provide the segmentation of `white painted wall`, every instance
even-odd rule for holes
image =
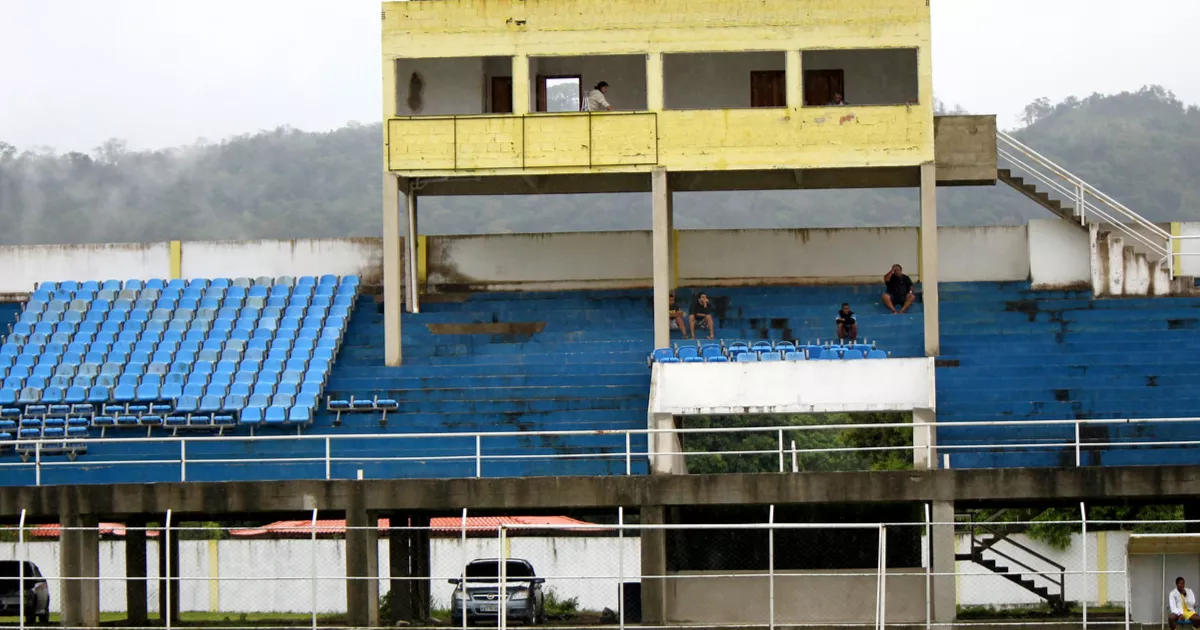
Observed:
[[[144,244],[54,245],[2,246],[0,250],[0,293],[23,293],[32,291],[36,283],[48,281],[164,278],[169,275],[170,267],[169,246],[165,243],[148,243]]]
[[[1029,280],[1030,275],[1030,265],[1028,231],[1026,226],[992,226],[988,227],[939,227],[939,268],[940,282],[1015,281]]]
[[[582,75],[583,98],[599,81],[607,81],[610,85],[607,97],[614,110],[646,110],[647,104],[646,55],[596,55],[592,56],[552,57],[531,58],[531,87],[535,86],[536,76]]]
[[[396,81],[396,114],[402,116],[423,115],[479,114],[484,112],[484,59],[479,57],[469,58],[441,58],[397,59],[395,63]],[[411,77],[414,72],[419,73],[423,81],[422,104],[420,111],[414,111],[409,105]]]
[[[1175,257],[1179,275],[1191,276],[1195,277],[1200,276],[1200,222],[1181,222],[1180,227],[1180,235],[1194,237],[1180,241],[1178,252],[1182,255]]]
[[[827,50],[802,52],[802,66],[804,70],[817,70],[840,69],[844,71],[845,91],[844,98],[849,105],[900,104],[918,100],[918,66],[916,49],[892,49],[888,50]]]
[[[912,358],[856,361],[792,361],[747,363],[655,364],[651,413],[679,415],[814,413],[864,411],[904,411],[916,408],[936,409],[933,358]],[[888,383],[888,387],[868,387],[867,383]]]
[[[708,109],[749,108],[751,104],[751,71],[785,70],[785,53],[781,51],[766,52],[664,54],[664,104],[667,109]]]
[[[1088,231],[1060,219],[1033,219],[1028,223],[1030,273],[1033,289],[1046,289],[1072,285],[1091,286],[1090,247]]]
[[[187,242],[182,244],[181,270],[183,277],[248,277],[289,275],[293,276],[330,274],[341,275],[359,274],[365,282],[373,281],[378,282],[382,265],[382,240],[370,238],[348,239],[314,239]]]

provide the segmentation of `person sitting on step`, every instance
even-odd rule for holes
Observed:
[[[911,305],[915,299],[912,280],[904,274],[901,265],[895,263],[891,269],[884,277],[886,290],[882,297],[883,304],[894,314],[904,314]],[[896,305],[900,305],[899,310]]]
[[[668,315],[671,327],[675,328],[681,331],[685,339],[691,338],[688,332],[688,328],[684,316],[684,311],[676,305],[675,295],[672,291],[669,295]]]
[[[857,339],[857,323],[856,318],[848,303],[843,304],[837,315],[836,322],[837,334],[839,341],[852,341]]]
[[[689,318],[693,337],[698,336],[698,331],[702,328],[708,329],[708,339],[714,339],[715,328],[713,316],[713,306],[706,293],[701,292],[692,306]]]

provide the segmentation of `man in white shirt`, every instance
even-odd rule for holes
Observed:
[[[609,111],[613,109],[607,100],[606,95],[609,86],[606,81],[601,81],[589,93],[586,100],[586,111],[592,112]]]
[[[1168,622],[1171,630],[1175,630],[1177,622],[1189,622],[1195,627],[1200,627],[1200,615],[1196,610],[1196,600],[1193,591],[1185,586],[1185,581],[1183,577],[1177,577],[1175,581],[1176,588],[1170,592],[1168,600],[1170,612],[1168,616]]]

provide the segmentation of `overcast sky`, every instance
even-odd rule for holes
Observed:
[[[352,121],[370,122],[380,119],[379,4],[376,0],[206,0],[195,2],[164,2],[160,0],[0,0],[0,139],[21,147],[49,146],[62,150],[89,150],[109,138],[125,138],[134,148],[152,148],[212,140],[287,124],[303,130],[327,130]],[[1188,103],[1200,103],[1200,37],[1194,32],[1200,21],[1200,0],[933,0],[935,92],[940,100],[964,106],[973,113],[997,113],[1002,126],[1013,126],[1024,104],[1043,95],[1052,99],[1135,89],[1145,84],[1162,84]]]

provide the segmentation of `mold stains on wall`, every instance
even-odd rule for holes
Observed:
[[[409,108],[414,114],[419,114],[423,110],[424,104],[424,95],[425,81],[421,73],[414,71],[410,76],[408,86],[408,93],[406,101]]]

